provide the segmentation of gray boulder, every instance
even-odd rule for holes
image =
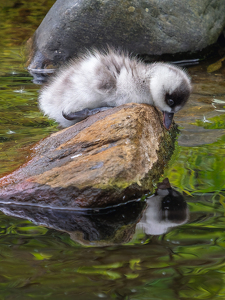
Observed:
[[[33,69],[49,67],[61,61],[65,61],[79,53],[91,47],[101,48],[107,44],[115,47],[119,47],[135,54],[161,55],[165,53],[172,54],[180,52],[194,51],[198,51],[215,42],[224,29],[225,23],[225,0],[192,0],[188,1],[184,0],[132,0],[128,1],[116,0],[111,1],[105,0],[57,0],[44,19],[35,33],[31,42],[33,51],[32,51],[29,62],[29,69]]]

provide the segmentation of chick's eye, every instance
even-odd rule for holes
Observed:
[[[173,106],[174,104],[174,100],[172,99],[168,99],[167,102],[169,106]]]

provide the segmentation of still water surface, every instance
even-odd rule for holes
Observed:
[[[109,299],[151,300],[194,299],[225,299],[225,139],[225,66],[212,73],[207,72],[208,65],[216,61],[216,59],[188,68],[194,83],[193,93],[187,106],[176,117],[176,121],[180,126],[181,131],[173,158],[164,176],[169,178],[170,183],[175,191],[169,190],[169,194],[161,193],[147,200],[149,206],[140,201],[94,214],[80,213],[72,213],[68,211],[52,211],[48,209],[35,209],[31,207],[14,207],[0,206],[0,299]],[[9,1],[7,5],[1,3],[0,84],[0,176],[10,172],[26,161],[30,145],[58,130],[57,125],[42,116],[37,107],[37,97],[40,86],[34,84],[24,65],[25,56],[22,44],[32,34],[54,1],[31,1]]]

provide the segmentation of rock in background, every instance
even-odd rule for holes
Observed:
[[[115,47],[119,47],[135,54],[161,55],[166,53],[171,54],[192,51],[198,51],[215,42],[224,29],[225,23],[225,1],[223,0],[147,0],[133,0],[129,1],[117,0],[112,1],[104,0],[57,0],[44,19],[36,31],[32,41],[32,46],[33,50],[30,59],[29,69],[44,68],[52,64],[57,64],[61,61],[65,61],[81,52],[92,47],[100,48],[104,47],[108,44]]]
[[[143,104],[127,104],[92,116],[85,120],[72,126],[53,134],[39,143],[34,147],[32,157],[27,163],[11,174],[2,178],[0,182],[0,203],[8,203],[29,204],[38,206],[76,208],[87,207],[85,208],[104,207],[137,198],[148,192],[153,192],[155,187],[167,164],[174,150],[174,143],[178,128],[174,124],[170,131],[165,130],[162,124],[162,113],[153,107]]]

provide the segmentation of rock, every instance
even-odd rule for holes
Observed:
[[[134,54],[145,54],[152,55],[171,54],[190,51],[198,51],[215,42],[224,29],[225,23],[225,0],[200,0],[196,1],[176,0],[168,0],[164,1],[158,0],[134,0],[126,1],[116,0],[112,1],[104,0],[79,1],[73,0],[57,0],[44,19],[36,31],[33,38],[32,45],[33,50],[31,54],[29,67],[31,70],[40,68],[51,67],[51,64],[57,64],[61,61],[65,61],[86,49],[94,47],[99,48],[105,47],[106,44],[128,50]]]
[[[27,163],[11,174],[2,178],[0,182],[0,202],[30,204],[40,206],[76,208],[81,207],[103,207],[137,198],[148,192],[153,191],[155,186],[174,150],[174,142],[177,132],[177,128],[174,124],[170,131],[166,131],[162,124],[162,113],[150,105],[132,103],[117,107],[92,116],[85,120],[72,126],[53,134],[39,143],[33,148],[31,158]]]

